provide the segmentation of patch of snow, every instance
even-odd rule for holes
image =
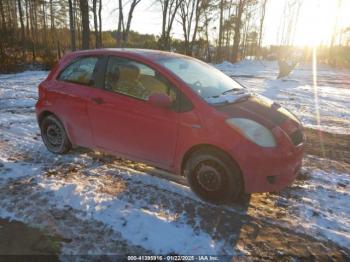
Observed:
[[[293,196],[287,200],[291,203],[289,212],[290,212],[295,223],[316,235],[321,235],[334,242],[338,243],[342,246],[346,247],[350,247],[350,205],[348,204],[350,200],[350,183],[349,174],[333,172],[326,172],[318,169],[309,171],[308,178],[303,184],[299,184],[296,190],[292,191]],[[299,196],[300,198],[296,203],[292,200]],[[343,184],[345,187],[338,186]]]
[[[165,254],[173,252],[184,254],[219,254],[225,246],[219,241],[213,240],[211,236],[203,232],[195,232],[192,228],[185,224],[181,224],[177,223],[176,215],[168,215],[160,214],[158,209],[151,211],[143,208],[142,205],[132,205],[126,202],[122,199],[98,192],[96,186],[92,185],[82,187],[74,183],[70,184],[56,179],[41,178],[39,184],[43,189],[55,193],[51,201],[60,208],[70,206],[75,209],[87,212],[85,219],[93,218],[110,226],[122,234],[123,238],[135,245],[140,245],[149,250],[157,254]],[[90,174],[97,174],[112,173],[120,177],[131,179],[132,183],[141,183],[145,186],[151,186],[177,194],[181,197],[188,197],[197,201],[202,202],[189,188],[167,180],[151,176],[145,173],[134,170],[133,172],[124,171],[114,168],[99,168],[90,170]],[[233,254],[231,250],[228,254]]]

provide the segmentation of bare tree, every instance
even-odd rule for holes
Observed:
[[[99,0],[93,0],[93,9],[94,25],[95,44],[95,47],[97,48],[101,47],[99,45],[99,35],[98,22],[97,5],[97,1]]]
[[[2,62],[4,57],[8,62],[0,64],[0,71],[16,70],[23,64],[27,62],[38,62],[49,69],[61,56],[68,47],[76,48],[76,36],[77,26],[80,27],[80,20],[77,16],[81,15],[79,5],[84,1],[76,0],[0,0],[0,59]],[[11,51],[14,47],[21,51],[15,52]],[[87,4],[87,15],[89,15],[89,8]],[[65,33],[70,29],[70,34]],[[85,0],[86,3],[93,0]],[[20,58],[21,63],[17,63]]]
[[[342,0],[337,0],[337,9],[334,23],[333,27],[333,31],[331,39],[330,47],[332,48],[334,46],[338,32],[338,26],[340,14],[342,2]]]
[[[243,60],[246,56],[248,51],[248,45],[250,34],[250,30],[252,18],[252,12],[249,7],[247,8],[246,8],[244,16],[245,16],[243,26],[242,24],[243,29],[242,36],[243,34],[242,47],[242,56]]]
[[[75,19],[73,7],[73,3],[72,0],[68,0],[69,8],[69,20],[70,26],[71,44],[71,48],[73,51],[76,50],[76,44],[75,37],[76,39]]]
[[[25,28],[24,23],[23,12],[22,7],[21,0],[19,0],[17,1],[19,13],[20,18],[21,32],[21,41],[23,49],[23,57],[25,54],[26,47],[25,42]]]
[[[81,14],[79,6],[79,1],[81,0],[73,0],[73,7],[74,15],[76,38],[76,44],[77,48],[80,47],[81,43],[82,36],[81,29],[82,31],[81,24]]]
[[[203,0],[201,4],[201,26],[199,26],[199,31],[203,33],[204,33],[204,35],[206,46],[205,57],[206,61],[211,62],[211,54],[210,45],[209,32],[209,28],[210,24],[213,19],[212,14],[212,10],[215,8],[210,0]]]
[[[43,38],[43,43],[47,50],[47,30],[46,13],[46,2],[44,1],[41,2],[42,6],[42,22]]]
[[[102,0],[99,0],[99,12],[98,10],[99,16],[99,47],[102,47]]]
[[[244,10],[244,9],[247,4],[248,0],[238,0],[238,2],[236,8],[236,20],[234,29],[234,33],[233,52],[232,61],[235,62],[237,62],[238,58],[239,46],[241,38],[242,17]]]
[[[262,44],[263,29],[264,23],[266,12],[266,6],[268,1],[266,0],[262,0],[261,7],[260,23],[259,30],[259,36],[258,45],[260,49]]]
[[[123,34],[123,42],[126,43],[128,42],[128,35],[130,30],[132,18],[133,17],[133,13],[135,9],[135,7],[139,4],[141,0],[132,0],[128,15],[126,27]]]
[[[117,47],[121,47],[122,45],[122,31],[124,26],[123,25],[124,21],[123,14],[123,4],[122,0],[118,0],[119,5],[118,9],[119,8],[118,25],[116,41],[117,39]]]
[[[282,16],[283,17],[278,34],[280,38],[280,41],[279,41],[281,45],[291,45],[294,43],[294,39],[296,28],[296,27],[300,13],[300,11],[302,4],[302,0],[286,0]]]
[[[220,11],[219,26],[219,34],[217,56],[218,61],[222,62],[221,61],[222,57],[222,47],[223,29],[223,22],[224,22],[223,18],[224,12],[223,14],[224,8],[224,0],[220,0],[220,4],[219,7]]]
[[[195,42],[198,29],[199,20],[201,15],[201,5],[202,1],[200,0],[184,0],[181,4],[179,9],[180,23],[182,26],[183,31],[184,35],[185,45],[185,53],[188,55],[192,55],[194,42]]]
[[[234,36],[232,52],[232,62],[236,62],[238,61],[239,49],[241,41],[241,30],[244,24],[243,17],[243,15],[247,7],[257,4],[257,0],[237,0],[236,5],[235,3],[236,8],[235,9],[234,30]],[[249,22],[249,18],[248,20],[245,22]]]
[[[128,41],[128,36],[130,31],[132,18],[133,18],[133,13],[136,7],[140,2],[142,0],[131,0],[126,22],[125,26],[124,15],[123,1],[119,0],[119,15],[118,20],[117,41],[117,46],[120,47],[127,45]]]
[[[26,25],[26,34],[27,38],[30,38],[30,27],[29,12],[28,0],[25,0],[25,9]]]
[[[82,23],[82,49],[89,49],[89,35],[90,31],[89,24],[89,9],[88,0],[80,0],[80,7]]]
[[[0,9],[1,21],[2,31],[6,31],[7,30],[6,25],[6,21],[4,9],[3,3],[4,2],[0,1]]]
[[[175,17],[180,6],[184,0],[157,0],[160,2],[162,10],[162,28],[161,37],[159,43],[159,47],[162,49],[170,50],[170,35]]]
[[[31,1],[33,2],[29,2],[29,17],[30,23],[31,29],[30,27],[31,32],[32,40],[31,38],[32,50],[32,61],[33,63],[36,62],[36,46],[38,34],[37,26],[36,13],[36,1]]]
[[[331,36],[331,40],[329,49],[328,60],[331,65],[336,65],[335,52],[335,48],[334,48],[336,40],[336,38],[340,35],[340,31],[338,27],[339,25],[339,20],[342,2],[342,0],[337,0],[337,5],[336,14],[333,26],[333,31]]]

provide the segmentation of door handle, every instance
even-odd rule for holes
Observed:
[[[101,98],[97,97],[92,97],[91,100],[97,104],[103,104],[104,102],[105,101]]]

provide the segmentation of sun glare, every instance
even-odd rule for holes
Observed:
[[[334,30],[336,26],[339,28],[349,22],[349,16],[345,10],[350,7],[350,0],[340,0],[341,6],[338,6],[339,0],[309,0],[307,1],[303,1],[301,7],[298,21],[296,31],[294,44],[301,45],[315,46],[320,45],[330,45]]]
[[[303,46],[307,46],[330,45],[334,31],[337,27],[335,40],[335,44],[339,43],[340,35],[340,28],[344,28],[348,26],[350,22],[350,17],[348,13],[350,9],[350,0],[269,0],[269,8],[267,12],[266,21],[265,31],[264,42],[265,45],[276,44],[287,44]],[[293,28],[288,28],[290,20],[292,20]],[[288,41],[284,41],[287,37]]]
[[[297,25],[296,34],[295,44],[301,45],[305,45],[314,46],[322,44],[329,44],[331,39],[332,34],[335,22],[336,6],[336,1],[332,1],[324,0],[320,1],[316,0],[309,1],[305,1],[303,2],[300,14],[300,18]]]
[[[313,77],[313,84],[314,96],[314,100],[315,116],[318,128],[318,130],[321,130],[321,120],[319,106],[318,86],[317,79],[317,47],[314,47],[313,50],[313,61],[312,65],[313,71],[312,69]],[[321,132],[318,132],[318,134],[320,141],[321,151],[323,155],[324,156],[325,156],[325,152],[323,139],[322,134]]]

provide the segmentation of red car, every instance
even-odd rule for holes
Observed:
[[[213,67],[194,58],[167,52],[132,49],[103,49],[74,52],[66,55],[53,69],[46,79],[39,86],[39,99],[36,105],[36,112],[43,140],[49,151],[60,154],[67,153],[74,145],[97,149],[132,160],[144,162],[180,175],[185,175],[193,191],[203,199],[213,202],[224,202],[238,198],[243,193],[278,191],[292,183],[301,167],[304,145],[304,136],[301,123],[294,115],[282,107],[266,98],[252,94],[232,79]]]

